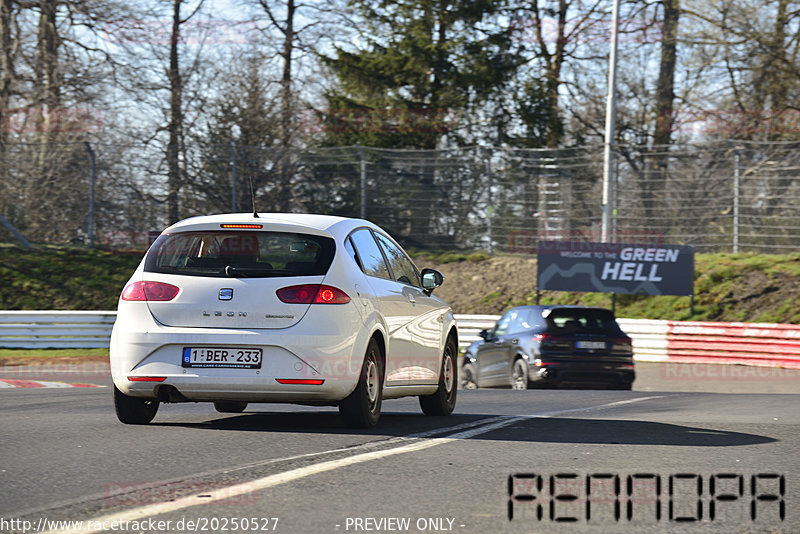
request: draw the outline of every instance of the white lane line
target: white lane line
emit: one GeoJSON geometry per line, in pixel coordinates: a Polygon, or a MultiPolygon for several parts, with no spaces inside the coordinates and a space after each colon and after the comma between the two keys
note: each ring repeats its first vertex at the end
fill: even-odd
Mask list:
{"type": "MultiPolygon", "coordinates": [[[[234,485],[203,493],[203,497],[191,496],[171,501],[142,506],[84,521],[87,526],[95,525],[101,527],[114,521],[121,522],[129,522],[157,516],[200,505],[204,505],[249,494],[320,473],[396,455],[419,451],[460,440],[467,439],[499,429],[519,422],[536,418],[547,418],[569,413],[583,412],[615,407],[663,397],[664,396],[650,396],[592,406],[527,415],[515,416],[496,416],[483,421],[481,425],[440,438],[424,438],[420,441],[388,449],[367,452],[344,458],[326,461],[267,476],[259,479],[234,485]]],[[[102,528],[82,528],[84,529],[51,531],[45,534],[74,534],[102,532],[102,528]]],[[[469,426],[465,424],[453,428],[469,426]]]]}

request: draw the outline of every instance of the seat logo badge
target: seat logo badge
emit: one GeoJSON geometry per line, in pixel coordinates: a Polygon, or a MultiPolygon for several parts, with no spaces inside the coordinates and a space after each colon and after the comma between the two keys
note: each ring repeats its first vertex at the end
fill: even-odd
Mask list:
{"type": "Polygon", "coordinates": [[[228,300],[232,300],[233,296],[233,289],[231,288],[222,288],[219,290],[219,294],[218,296],[219,300],[227,301],[228,300]]]}

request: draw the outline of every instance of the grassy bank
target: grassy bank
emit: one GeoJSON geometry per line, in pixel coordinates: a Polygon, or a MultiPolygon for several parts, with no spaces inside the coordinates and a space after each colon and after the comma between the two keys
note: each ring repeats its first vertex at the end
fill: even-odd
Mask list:
{"type": "Polygon", "coordinates": [[[111,310],[116,309],[118,298],[123,286],[140,261],[141,254],[116,254],[79,248],[46,247],[30,249],[14,246],[0,246],[0,309],[7,310],[111,310]]]}
{"type": "MultiPolygon", "coordinates": [[[[8,245],[0,247],[0,310],[114,310],[123,285],[141,260],[141,254],[117,254],[80,248],[48,247],[29,249],[8,245]]],[[[738,254],[697,254],[695,258],[695,281],[694,320],[800,323],[800,253],[778,255],[738,254]]],[[[490,257],[484,253],[448,253],[435,254],[418,252],[413,255],[419,266],[440,268],[447,281],[436,293],[451,304],[457,313],[499,313],[513,305],[536,303],[536,265],[534,259],[509,256],[490,257]]],[[[617,315],[621,317],[684,320],[689,318],[690,299],[686,297],[617,295],[616,301],[617,315]]],[[[611,295],[596,293],[543,292],[541,298],[542,304],[574,304],[611,306],[611,295]]]]}

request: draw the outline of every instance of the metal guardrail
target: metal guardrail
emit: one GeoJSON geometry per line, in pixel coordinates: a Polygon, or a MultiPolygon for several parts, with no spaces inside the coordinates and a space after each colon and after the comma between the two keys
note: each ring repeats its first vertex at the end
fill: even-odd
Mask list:
{"type": "Polygon", "coordinates": [[[481,339],[478,334],[481,330],[491,328],[499,318],[499,315],[468,315],[456,314],[455,317],[457,324],[459,340],[459,350],[462,351],[473,342],[481,339]]]}
{"type": "MultiPolygon", "coordinates": [[[[800,369],[800,325],[767,323],[738,323],[675,321],[617,318],[623,331],[631,337],[635,361],[732,364],[800,369]]],[[[462,350],[479,338],[478,333],[481,329],[490,328],[499,317],[498,315],[456,315],[459,330],[460,346],[462,350]]]]}
{"type": "Polygon", "coordinates": [[[0,348],[20,348],[35,349],[58,348],[99,348],[108,347],[112,328],[116,318],[116,311],[0,311],[0,348]]]}
{"type": "MultiPolygon", "coordinates": [[[[671,321],[620,318],[618,322],[623,330],[633,339],[634,358],[638,361],[654,361],[740,364],[800,369],[800,325],[764,323],[727,323],[671,321]]],[[[116,316],[116,311],[0,311],[0,348],[101,348],[109,346],[110,335],[116,316]]],[[[499,319],[498,315],[459,315],[455,315],[459,332],[459,347],[461,351],[478,339],[480,330],[489,328],[499,319]]]]}

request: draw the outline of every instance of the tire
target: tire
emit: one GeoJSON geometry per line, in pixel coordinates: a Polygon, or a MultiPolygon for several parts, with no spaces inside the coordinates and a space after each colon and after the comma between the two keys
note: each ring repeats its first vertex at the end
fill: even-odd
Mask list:
{"type": "Polygon", "coordinates": [[[339,411],[347,426],[358,428],[373,428],[379,421],[382,402],[383,376],[383,370],[382,355],[377,342],[374,338],[369,342],[360,373],[359,380],[355,389],[351,394],[339,403],[339,411]]]}
{"type": "Polygon", "coordinates": [[[474,364],[470,363],[463,364],[461,371],[461,389],[467,390],[474,389],[478,389],[478,385],[476,379],[476,369],[474,364]]]}
{"type": "Polygon", "coordinates": [[[427,415],[432,416],[443,416],[450,415],[456,406],[458,373],[456,356],[457,352],[455,344],[451,337],[449,338],[445,345],[443,354],[439,380],[439,385],[437,390],[433,395],[420,396],[419,400],[422,411],[427,415]]]}
{"type": "Polygon", "coordinates": [[[213,403],[217,412],[224,413],[242,413],[246,408],[248,404],[247,402],[235,401],[216,401],[213,403]]]}
{"type": "Polygon", "coordinates": [[[512,389],[521,390],[529,389],[530,383],[528,376],[528,367],[526,362],[521,358],[517,358],[513,364],[511,376],[511,383],[512,389]]]}
{"type": "Polygon", "coordinates": [[[156,415],[159,405],[159,401],[155,399],[150,399],[133,397],[126,395],[114,386],[113,396],[114,400],[115,411],[119,421],[125,424],[147,424],[151,422],[156,415]]]}

